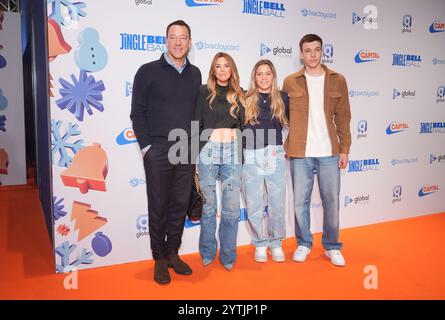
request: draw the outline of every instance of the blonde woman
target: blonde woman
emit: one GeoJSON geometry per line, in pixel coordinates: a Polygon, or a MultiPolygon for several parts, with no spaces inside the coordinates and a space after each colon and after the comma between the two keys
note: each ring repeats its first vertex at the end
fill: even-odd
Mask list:
{"type": "Polygon", "coordinates": [[[244,135],[249,138],[244,146],[244,153],[245,159],[242,170],[243,186],[249,222],[252,230],[252,241],[255,247],[255,262],[266,262],[268,257],[267,250],[269,246],[274,261],[279,262],[285,261],[285,256],[280,243],[285,237],[285,158],[282,140],[282,129],[288,125],[289,101],[287,94],[278,90],[276,69],[270,60],[259,60],[252,69],[250,85],[246,98],[245,131],[252,131],[244,135]],[[265,195],[267,200],[268,223],[267,234],[264,229],[264,201],[265,195]]]}
{"type": "Polygon", "coordinates": [[[239,77],[235,62],[228,53],[219,52],[214,57],[210,68],[208,80],[206,85],[201,86],[196,109],[196,118],[200,124],[200,134],[205,130],[209,141],[201,148],[198,161],[199,181],[206,198],[201,219],[201,229],[199,243],[199,249],[203,264],[208,266],[215,259],[217,251],[216,228],[216,214],[217,208],[216,185],[217,178],[221,181],[221,219],[219,227],[219,235],[220,251],[219,260],[228,271],[232,269],[236,259],[236,243],[240,210],[241,168],[241,157],[238,138],[244,122],[244,93],[240,86],[239,77]]]}

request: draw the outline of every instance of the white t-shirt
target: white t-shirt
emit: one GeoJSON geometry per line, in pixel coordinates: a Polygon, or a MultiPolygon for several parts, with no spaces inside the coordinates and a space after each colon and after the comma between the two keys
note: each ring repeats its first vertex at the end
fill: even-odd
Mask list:
{"type": "Polygon", "coordinates": [[[324,109],[324,87],[325,73],[321,76],[312,76],[306,73],[305,74],[308,88],[309,100],[309,111],[308,126],[306,148],[305,153],[306,157],[319,157],[332,156],[332,148],[330,138],[328,132],[324,109]]]}

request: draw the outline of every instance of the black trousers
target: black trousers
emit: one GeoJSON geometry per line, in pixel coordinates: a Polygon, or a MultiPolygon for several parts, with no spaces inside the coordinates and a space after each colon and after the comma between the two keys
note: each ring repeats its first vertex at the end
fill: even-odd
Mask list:
{"type": "Polygon", "coordinates": [[[163,259],[172,254],[177,254],[181,244],[185,220],[190,198],[194,174],[194,165],[190,164],[171,164],[166,156],[164,148],[152,144],[152,146],[144,157],[144,163],[146,179],[149,219],[149,230],[152,254],[155,260],[163,259]]]}

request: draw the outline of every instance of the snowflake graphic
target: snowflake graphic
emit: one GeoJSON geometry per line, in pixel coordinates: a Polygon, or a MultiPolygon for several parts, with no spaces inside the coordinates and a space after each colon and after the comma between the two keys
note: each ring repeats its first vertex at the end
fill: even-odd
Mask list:
{"type": "Polygon", "coordinates": [[[71,78],[74,84],[72,84],[61,78],[58,80],[63,87],[59,91],[62,97],[55,102],[60,109],[68,109],[79,121],[83,121],[84,109],[91,115],[93,114],[91,106],[103,113],[104,107],[101,102],[103,99],[102,92],[106,89],[102,80],[96,82],[92,75],[88,75],[85,70],[81,70],[78,81],[72,73],[71,78]]]}
{"type": "Polygon", "coordinates": [[[60,198],[58,201],[56,196],[53,196],[53,204],[54,220],[56,221],[61,218],[66,216],[67,214],[67,212],[63,210],[64,208],[64,203],[63,205],[64,198],[60,198]]]}
{"type": "Polygon", "coordinates": [[[69,0],[47,0],[47,4],[52,4],[52,9],[51,14],[48,16],[55,21],[61,26],[67,27],[74,21],[78,21],[80,17],[84,17],[88,14],[83,10],[87,5],[83,2],[72,2],[69,0]],[[69,18],[62,17],[62,7],[68,8],[69,18]]]}
{"type": "Polygon", "coordinates": [[[54,164],[54,157],[57,152],[60,154],[60,158],[57,164],[61,167],[67,167],[70,165],[73,158],[67,153],[69,148],[74,155],[82,148],[83,140],[78,140],[73,143],[67,142],[71,137],[79,135],[82,131],[78,130],[78,125],[76,124],[69,123],[66,132],[62,136],[60,132],[62,123],[62,121],[51,120],[52,146],[52,160],[54,164]]]}
{"type": "Polygon", "coordinates": [[[7,120],[5,115],[0,115],[0,131],[6,132],[6,120],[7,120]]]}
{"type": "Polygon", "coordinates": [[[94,254],[91,252],[89,252],[85,249],[83,249],[80,255],[72,262],[70,262],[70,257],[73,252],[77,247],[75,244],[70,244],[67,240],[59,246],[55,249],[56,254],[60,256],[61,260],[61,264],[56,264],[56,270],[59,272],[71,272],[73,269],[82,264],[92,264],[93,260],[89,258],[94,254]]]}

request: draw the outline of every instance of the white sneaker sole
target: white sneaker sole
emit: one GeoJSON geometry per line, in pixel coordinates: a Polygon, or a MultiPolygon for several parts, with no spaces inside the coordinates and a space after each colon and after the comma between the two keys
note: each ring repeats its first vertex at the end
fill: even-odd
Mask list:
{"type": "Polygon", "coordinates": [[[294,258],[296,257],[293,255],[292,260],[298,262],[304,262],[306,261],[308,257],[311,252],[311,250],[309,250],[305,257],[304,258],[304,259],[299,258],[301,259],[294,258]]]}
{"type": "Polygon", "coordinates": [[[334,263],[327,251],[326,250],[325,254],[329,259],[332,265],[339,267],[343,267],[347,265],[346,264],[345,262],[343,263],[334,263]]]}

